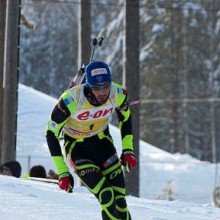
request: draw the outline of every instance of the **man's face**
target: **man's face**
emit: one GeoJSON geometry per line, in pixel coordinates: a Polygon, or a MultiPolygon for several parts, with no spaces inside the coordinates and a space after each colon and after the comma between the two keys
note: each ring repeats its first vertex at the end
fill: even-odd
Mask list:
{"type": "Polygon", "coordinates": [[[0,174],[9,176],[13,176],[12,175],[11,171],[8,167],[5,166],[1,167],[0,174]]]}
{"type": "Polygon", "coordinates": [[[104,83],[99,83],[93,86],[91,86],[92,91],[95,96],[97,100],[100,104],[104,104],[105,103],[107,99],[111,88],[111,84],[110,83],[102,82],[104,83]]]}

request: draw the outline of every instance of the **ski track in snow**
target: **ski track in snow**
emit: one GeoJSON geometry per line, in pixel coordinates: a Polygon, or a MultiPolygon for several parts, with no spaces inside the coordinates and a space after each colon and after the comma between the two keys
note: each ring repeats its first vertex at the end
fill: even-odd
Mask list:
{"type": "MultiPolygon", "coordinates": [[[[53,184],[27,180],[23,179],[18,179],[11,177],[0,176],[0,220],[6,219],[9,220],[40,220],[67,220],[65,219],[74,220],[101,220],[101,217],[99,205],[95,197],[84,187],[75,187],[74,192],[69,194],[63,191],[59,190],[57,185],[53,184]]],[[[133,220],[220,220],[220,210],[209,205],[205,205],[190,203],[179,201],[173,201],[171,202],[159,200],[153,200],[137,198],[132,196],[127,196],[127,201],[133,220]]]]}

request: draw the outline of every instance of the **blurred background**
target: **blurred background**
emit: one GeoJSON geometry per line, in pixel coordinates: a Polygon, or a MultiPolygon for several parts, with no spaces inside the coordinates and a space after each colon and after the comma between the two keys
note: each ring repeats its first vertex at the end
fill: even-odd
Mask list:
{"type": "MultiPolygon", "coordinates": [[[[140,46],[139,50],[140,78],[139,92],[136,88],[128,93],[137,94],[140,100],[140,139],[169,152],[174,153],[178,152],[189,154],[198,159],[207,161],[216,162],[220,160],[220,76],[220,1],[216,0],[139,0],[139,37],[140,46]]],[[[76,0],[21,0],[20,31],[20,61],[19,82],[32,87],[56,98],[69,86],[70,80],[80,67],[77,60],[78,42],[78,9],[80,2],[76,0]]],[[[124,28],[123,24],[124,14],[124,1],[114,0],[91,0],[91,38],[103,36],[104,40],[102,47],[95,56],[95,60],[103,60],[111,66],[114,82],[123,83],[123,46],[124,28]]],[[[112,124],[116,123],[113,117],[112,124]]]]}

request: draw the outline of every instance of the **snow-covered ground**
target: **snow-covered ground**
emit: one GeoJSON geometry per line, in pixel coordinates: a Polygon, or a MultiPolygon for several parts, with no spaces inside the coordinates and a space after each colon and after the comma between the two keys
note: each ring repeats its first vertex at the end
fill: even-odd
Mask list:
{"type": "MultiPolygon", "coordinates": [[[[188,155],[170,154],[140,140],[140,198],[136,198],[131,196],[127,198],[129,207],[134,220],[197,220],[201,219],[209,220],[220,219],[220,209],[212,207],[212,194],[215,183],[215,165],[197,160],[188,155]],[[165,200],[167,198],[175,200],[171,202],[165,200]]],[[[42,219],[55,219],[97,220],[101,219],[99,206],[96,200],[84,187],[80,187],[77,183],[72,194],[68,194],[58,189],[57,185],[30,181],[22,179],[16,179],[12,177],[0,176],[0,219],[22,219],[24,218],[33,220],[42,219]]],[[[17,142],[17,160],[22,164],[22,174],[27,173],[29,167],[38,164],[44,165],[47,171],[50,169],[54,169],[45,140],[45,126],[51,110],[56,100],[44,94],[23,85],[19,85],[18,125],[17,142]]],[[[111,125],[110,129],[119,153],[120,153],[120,145],[119,130],[115,127],[111,125]]]]}
{"type": "MultiPolygon", "coordinates": [[[[74,191],[71,195],[63,191],[59,190],[57,185],[53,184],[34,182],[32,181],[5,176],[0,176],[0,220],[67,220],[101,220],[100,208],[98,203],[94,196],[84,187],[75,187],[74,191]]],[[[167,202],[169,201],[152,200],[128,196],[127,199],[128,204],[133,220],[220,220],[220,209],[214,208],[209,205],[205,205],[179,201],[167,202]]]]}

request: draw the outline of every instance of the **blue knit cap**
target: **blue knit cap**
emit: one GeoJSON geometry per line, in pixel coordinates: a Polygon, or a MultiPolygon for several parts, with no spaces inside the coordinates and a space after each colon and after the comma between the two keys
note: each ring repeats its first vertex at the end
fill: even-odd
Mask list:
{"type": "Polygon", "coordinates": [[[106,63],[99,61],[94,61],[87,65],[85,70],[87,83],[91,86],[94,85],[105,82],[107,83],[111,83],[112,81],[111,75],[109,67],[106,63]]]}

